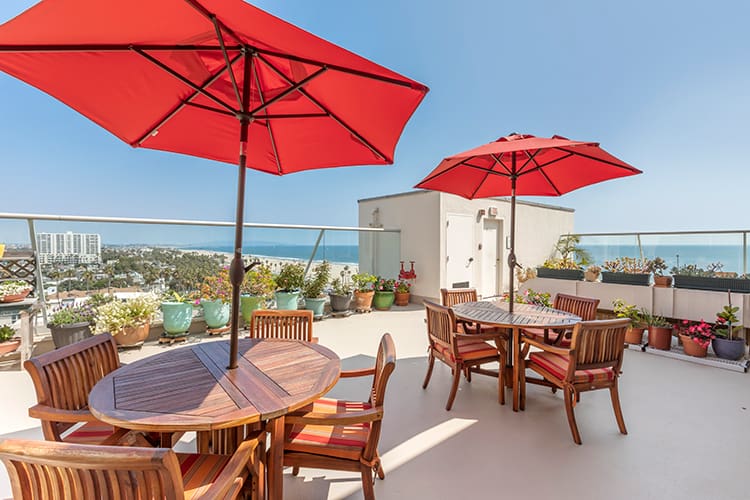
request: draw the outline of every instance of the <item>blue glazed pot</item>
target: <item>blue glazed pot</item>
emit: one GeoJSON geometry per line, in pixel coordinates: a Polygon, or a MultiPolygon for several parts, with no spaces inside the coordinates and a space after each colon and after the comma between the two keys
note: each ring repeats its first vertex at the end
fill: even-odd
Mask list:
{"type": "Polygon", "coordinates": [[[201,303],[204,313],[204,317],[207,327],[212,329],[225,327],[229,321],[230,315],[230,305],[225,303],[221,299],[213,300],[201,299],[201,303]]]}
{"type": "Polygon", "coordinates": [[[324,314],[324,309],[326,301],[326,297],[322,298],[305,298],[305,309],[314,311],[313,312],[314,317],[322,317],[324,314]]]}
{"type": "Polygon", "coordinates": [[[171,335],[175,335],[182,334],[188,331],[192,322],[193,310],[192,304],[180,302],[161,302],[161,308],[163,319],[163,327],[166,334],[171,335]]]}
{"type": "Polygon", "coordinates": [[[249,326],[252,316],[252,312],[255,310],[260,309],[264,302],[264,298],[259,296],[247,295],[242,295],[240,301],[240,307],[241,315],[245,324],[249,326]]]}
{"type": "Polygon", "coordinates": [[[741,339],[730,340],[718,337],[712,340],[712,347],[717,356],[723,359],[732,360],[737,360],[744,356],[745,352],[745,341],[741,339]]]}
{"type": "Polygon", "coordinates": [[[299,292],[276,292],[275,295],[277,309],[282,310],[297,310],[298,306],[299,292]]]}

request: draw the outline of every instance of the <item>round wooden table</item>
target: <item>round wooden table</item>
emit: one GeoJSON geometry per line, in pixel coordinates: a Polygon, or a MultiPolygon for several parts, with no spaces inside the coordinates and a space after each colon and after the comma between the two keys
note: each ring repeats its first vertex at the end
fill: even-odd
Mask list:
{"type": "Polygon", "coordinates": [[[167,351],[123,366],[98,382],[88,397],[90,410],[98,419],[121,428],[154,432],[209,431],[230,428],[261,421],[267,422],[271,445],[268,458],[268,498],[282,498],[283,440],[284,415],[308,404],[327,392],[336,384],[340,374],[340,359],[333,351],[317,344],[298,341],[270,339],[240,339],[239,344],[238,369],[228,370],[229,341],[207,342],[167,351]]]}
{"type": "Polygon", "coordinates": [[[515,303],[513,313],[509,313],[509,303],[501,300],[462,303],[452,306],[455,316],[461,319],[497,327],[508,328],[512,331],[508,360],[512,365],[513,410],[518,412],[519,404],[519,354],[520,350],[521,330],[525,328],[569,328],[581,321],[580,317],[567,312],[554,309],[547,307],[528,304],[515,303]]]}

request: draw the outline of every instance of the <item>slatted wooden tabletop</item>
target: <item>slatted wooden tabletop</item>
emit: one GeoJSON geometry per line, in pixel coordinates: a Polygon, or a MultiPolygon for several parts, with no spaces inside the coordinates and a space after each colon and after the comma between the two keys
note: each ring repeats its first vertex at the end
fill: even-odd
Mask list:
{"type": "Polygon", "coordinates": [[[509,313],[509,303],[501,300],[490,301],[470,302],[458,304],[452,307],[455,314],[459,318],[480,323],[506,327],[553,328],[571,326],[581,321],[581,318],[572,314],[547,307],[530,304],[524,304],[518,303],[514,304],[514,313],[509,313]]]}
{"type": "Polygon", "coordinates": [[[340,373],[340,361],[337,355],[323,346],[306,342],[271,339],[240,339],[238,369],[228,371],[229,342],[211,342],[175,349],[143,359],[122,367],[101,380],[89,395],[89,407],[96,417],[115,426],[136,430],[168,432],[214,430],[275,418],[306,405],[330,390],[337,381],[340,373]]]}

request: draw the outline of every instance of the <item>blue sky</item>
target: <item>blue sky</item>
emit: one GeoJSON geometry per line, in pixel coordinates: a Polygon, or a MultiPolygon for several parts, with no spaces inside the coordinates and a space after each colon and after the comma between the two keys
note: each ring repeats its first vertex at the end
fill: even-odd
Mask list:
{"type": "MultiPolygon", "coordinates": [[[[557,133],[574,139],[599,141],[605,149],[644,171],[643,175],[588,187],[562,197],[533,200],[576,208],[577,232],[748,228],[743,190],[748,178],[744,151],[750,113],[750,38],[745,30],[750,8],[746,2],[671,2],[531,1],[527,2],[392,0],[373,2],[287,0],[283,2],[263,1],[253,3],[318,35],[428,85],[432,90],[407,126],[396,152],[396,164],[388,167],[352,167],[306,172],[280,177],[248,171],[246,220],[257,222],[334,225],[357,225],[357,199],[409,190],[444,157],[515,132],[547,136],[557,133]]],[[[0,211],[62,214],[224,220],[234,219],[236,170],[229,165],[168,153],[133,149],[67,107],[23,83],[0,72],[0,168],[4,188],[0,197],[0,211]]],[[[35,2],[24,0],[0,1],[0,23],[10,19],[35,2]]],[[[6,242],[26,233],[23,226],[0,224],[6,242]]],[[[149,230],[117,228],[124,239],[151,238],[149,230]]],[[[215,240],[213,232],[198,239],[215,240]]],[[[176,239],[193,238],[186,231],[176,239]]]]}

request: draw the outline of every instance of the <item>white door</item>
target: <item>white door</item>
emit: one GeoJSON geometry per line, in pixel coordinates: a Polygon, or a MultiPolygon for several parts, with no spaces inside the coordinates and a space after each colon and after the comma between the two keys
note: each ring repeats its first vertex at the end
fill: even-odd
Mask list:
{"type": "Polygon", "coordinates": [[[482,297],[487,297],[499,295],[501,291],[502,275],[502,221],[490,219],[484,219],[483,224],[481,258],[481,288],[479,291],[482,297]]]}
{"type": "Polygon", "coordinates": [[[451,288],[472,286],[473,264],[473,249],[474,245],[473,241],[474,219],[471,215],[455,214],[447,214],[446,243],[446,287],[451,288]]]}

